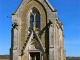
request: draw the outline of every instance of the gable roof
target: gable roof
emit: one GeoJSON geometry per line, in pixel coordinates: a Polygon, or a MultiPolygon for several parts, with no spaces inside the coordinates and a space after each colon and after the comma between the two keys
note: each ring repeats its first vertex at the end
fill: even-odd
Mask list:
{"type": "MultiPolygon", "coordinates": [[[[25,4],[26,5],[29,1],[30,3],[30,0],[22,0],[19,5],[15,12],[15,14],[18,10],[23,8],[25,4]]],[[[51,4],[50,4],[48,0],[44,0],[45,2],[51,10],[53,12],[57,10],[53,8],[51,4]]],[[[41,3],[39,0],[37,1],[41,3]]],[[[14,14],[13,12],[12,14],[14,14]]],[[[42,5],[43,5],[43,4],[42,3],[42,5]]],[[[44,5],[44,7],[45,7],[45,6],[44,5]]]]}

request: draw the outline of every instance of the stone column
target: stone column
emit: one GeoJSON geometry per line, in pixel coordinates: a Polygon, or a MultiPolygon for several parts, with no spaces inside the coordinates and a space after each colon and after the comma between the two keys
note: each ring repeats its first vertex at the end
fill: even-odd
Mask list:
{"type": "Polygon", "coordinates": [[[60,43],[59,45],[60,41],[60,37],[59,32],[60,34],[59,30],[60,28],[58,24],[57,29],[57,60],[61,60],[60,57],[60,43]]]}
{"type": "Polygon", "coordinates": [[[18,45],[17,47],[18,44],[18,40],[17,42],[18,36],[17,38],[18,34],[17,36],[18,32],[18,30],[14,28],[13,31],[13,59],[11,60],[17,60],[18,56],[17,50],[18,48],[17,49],[18,45]]]}
{"type": "Polygon", "coordinates": [[[58,30],[58,26],[56,26],[56,60],[58,60],[58,53],[59,55],[58,50],[58,43],[59,45],[58,40],[59,40],[58,37],[58,32],[59,34],[58,30]]]}
{"type": "Polygon", "coordinates": [[[49,60],[54,60],[54,35],[53,24],[50,24],[49,31],[49,60]]]}
{"type": "Polygon", "coordinates": [[[11,45],[12,54],[11,54],[12,56],[11,60],[17,60],[18,58],[18,27],[17,23],[14,22],[13,24],[12,33],[12,42],[11,43],[12,47],[11,45]]]}

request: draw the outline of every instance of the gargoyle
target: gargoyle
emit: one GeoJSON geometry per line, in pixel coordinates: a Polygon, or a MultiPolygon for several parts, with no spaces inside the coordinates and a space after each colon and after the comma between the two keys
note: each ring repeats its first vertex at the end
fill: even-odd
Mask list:
{"type": "Polygon", "coordinates": [[[18,23],[14,22],[12,25],[14,29],[16,28],[18,30],[17,26],[18,27],[19,26],[18,23]]]}

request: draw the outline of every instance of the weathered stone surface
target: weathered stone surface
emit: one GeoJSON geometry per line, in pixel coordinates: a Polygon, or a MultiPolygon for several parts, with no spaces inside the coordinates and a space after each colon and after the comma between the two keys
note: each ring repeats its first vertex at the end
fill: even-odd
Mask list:
{"type": "Polygon", "coordinates": [[[12,30],[13,28],[12,35],[12,40],[10,52],[11,60],[30,60],[31,58],[31,54],[29,53],[34,53],[38,52],[40,55],[40,60],[65,60],[64,55],[65,54],[64,51],[64,43],[63,45],[64,41],[63,38],[64,38],[63,34],[62,25],[60,21],[58,19],[56,10],[52,7],[48,1],[49,0],[22,0],[22,2],[16,12],[12,15],[13,26],[12,30]],[[40,28],[38,29],[34,27],[36,29],[32,29],[31,31],[30,26],[30,18],[31,12],[34,7],[39,11],[40,15],[40,28]]]}

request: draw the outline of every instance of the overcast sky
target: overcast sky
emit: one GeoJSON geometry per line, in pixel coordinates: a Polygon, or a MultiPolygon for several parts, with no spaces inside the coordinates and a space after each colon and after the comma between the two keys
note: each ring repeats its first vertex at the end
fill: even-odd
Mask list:
{"type": "MultiPolygon", "coordinates": [[[[61,22],[62,20],[64,27],[64,34],[65,38],[64,39],[64,43],[67,57],[68,56],[80,56],[80,0],[48,0],[55,9],[57,9],[59,19],[60,19],[61,22]]],[[[11,13],[16,11],[16,10],[20,4],[21,0],[0,0],[0,54],[9,54],[9,51],[11,43],[11,32],[12,24],[11,26],[12,22],[12,19],[11,18],[7,18],[7,16],[11,17],[12,16],[11,13]]]]}

